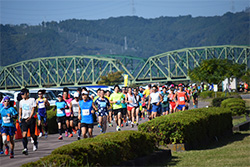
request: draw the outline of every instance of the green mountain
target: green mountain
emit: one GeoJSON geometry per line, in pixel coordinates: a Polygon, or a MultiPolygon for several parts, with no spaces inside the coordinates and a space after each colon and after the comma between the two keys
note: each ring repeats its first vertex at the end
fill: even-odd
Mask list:
{"type": "Polygon", "coordinates": [[[237,13],[227,13],[222,16],[206,17],[192,17],[192,15],[175,17],[161,17],[153,19],[145,19],[140,17],[130,16],[97,20],[78,20],[74,19],[57,22],[44,22],[40,25],[32,26],[26,24],[16,25],[0,25],[1,41],[1,56],[0,67],[21,61],[34,58],[69,55],[78,55],[115,54],[130,55],[140,57],[148,57],[165,52],[177,49],[202,46],[223,45],[231,44],[234,45],[250,45],[250,13],[246,11],[237,13]]]}

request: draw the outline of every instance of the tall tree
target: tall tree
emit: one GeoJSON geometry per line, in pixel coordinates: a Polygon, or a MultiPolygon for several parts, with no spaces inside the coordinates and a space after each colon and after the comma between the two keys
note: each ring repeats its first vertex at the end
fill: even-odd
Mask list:
{"type": "Polygon", "coordinates": [[[191,80],[195,81],[204,82],[210,83],[219,84],[224,80],[227,78],[234,77],[240,78],[241,77],[245,74],[246,65],[244,64],[239,64],[235,63],[235,65],[232,61],[225,59],[210,59],[208,60],[203,60],[199,66],[193,69],[194,70],[189,69],[188,74],[191,80]]]}

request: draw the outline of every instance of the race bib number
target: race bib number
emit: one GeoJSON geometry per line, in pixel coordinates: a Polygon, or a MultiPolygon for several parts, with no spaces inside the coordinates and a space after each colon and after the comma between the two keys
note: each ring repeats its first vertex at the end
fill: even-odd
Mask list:
{"type": "Polygon", "coordinates": [[[23,104],[23,110],[30,110],[30,108],[28,104],[23,104]]]}
{"type": "Polygon", "coordinates": [[[66,114],[67,113],[70,113],[70,110],[69,109],[65,109],[66,114]]]}
{"type": "Polygon", "coordinates": [[[168,97],[166,96],[165,95],[163,100],[164,102],[168,101],[168,97]]]}
{"type": "Polygon", "coordinates": [[[79,109],[78,107],[73,107],[73,111],[74,113],[78,113],[79,109]]]}
{"type": "Polygon", "coordinates": [[[38,108],[45,108],[45,104],[43,103],[39,103],[38,108]]]}
{"type": "Polygon", "coordinates": [[[63,114],[63,111],[61,109],[57,109],[57,113],[59,114],[63,114]]]}
{"type": "Polygon", "coordinates": [[[178,98],[181,100],[179,101],[185,101],[185,98],[183,97],[178,98]]]}
{"type": "Polygon", "coordinates": [[[88,115],[89,115],[89,109],[82,109],[82,114],[83,116],[88,115]]]}
{"type": "Polygon", "coordinates": [[[106,106],[106,102],[100,102],[100,106],[101,108],[105,108],[106,106]]]}
{"type": "Polygon", "coordinates": [[[11,121],[10,122],[10,117],[3,117],[3,122],[6,123],[10,123],[11,121]]]}

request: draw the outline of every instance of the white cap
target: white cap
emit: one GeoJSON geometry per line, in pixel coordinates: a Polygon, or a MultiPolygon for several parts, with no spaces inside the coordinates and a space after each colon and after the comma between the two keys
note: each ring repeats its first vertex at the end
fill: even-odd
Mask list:
{"type": "Polygon", "coordinates": [[[87,91],[83,91],[82,94],[83,95],[84,94],[88,95],[88,92],[87,91]]]}
{"type": "Polygon", "coordinates": [[[197,83],[193,83],[192,86],[195,86],[196,84],[197,83]]]}
{"type": "Polygon", "coordinates": [[[74,95],[74,97],[79,97],[79,93],[77,92],[75,92],[74,95]]]}

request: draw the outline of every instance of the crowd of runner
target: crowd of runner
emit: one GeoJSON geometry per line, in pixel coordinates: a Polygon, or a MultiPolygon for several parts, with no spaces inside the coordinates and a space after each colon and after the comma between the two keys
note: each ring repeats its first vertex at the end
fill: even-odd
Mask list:
{"type": "MultiPolygon", "coordinates": [[[[108,127],[116,126],[116,131],[121,131],[123,126],[131,126],[132,128],[139,125],[140,120],[145,119],[150,120],[162,115],[167,115],[175,112],[187,110],[191,101],[196,109],[198,106],[198,91],[199,89],[196,84],[188,85],[184,86],[183,84],[175,85],[168,85],[158,86],[149,84],[145,90],[142,86],[136,88],[126,87],[120,88],[117,84],[114,88],[113,93],[99,89],[97,91],[97,97],[89,96],[88,90],[84,87],[79,89],[74,93],[73,98],[70,99],[69,90],[66,86],[63,90],[63,94],[58,94],[58,100],[55,104],[54,111],[56,113],[59,137],[57,139],[63,140],[63,132],[66,137],[73,137],[73,134],[77,134],[78,140],[82,138],[93,137],[94,118],[97,118],[98,124],[98,128],[100,128],[100,133],[105,133],[108,127]]],[[[1,126],[0,141],[1,145],[0,150],[0,154],[10,155],[10,158],[14,158],[14,137],[16,129],[15,118],[19,121],[22,131],[23,154],[28,155],[28,140],[27,135],[28,129],[30,129],[31,141],[33,145],[33,151],[38,150],[38,138],[43,137],[48,138],[47,112],[46,110],[50,105],[48,101],[44,96],[45,90],[38,90],[38,99],[36,100],[33,98],[29,97],[29,90],[25,88],[20,91],[21,99],[18,112],[12,107],[10,107],[10,99],[7,95],[4,99],[0,95],[0,111],[1,117],[0,122],[1,126]],[[39,136],[35,136],[35,131],[36,123],[40,132],[39,136]],[[10,150],[8,145],[7,138],[8,134],[10,137],[10,150]],[[5,146],[5,150],[3,152],[3,145],[5,146]]]]}

